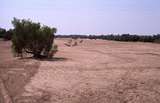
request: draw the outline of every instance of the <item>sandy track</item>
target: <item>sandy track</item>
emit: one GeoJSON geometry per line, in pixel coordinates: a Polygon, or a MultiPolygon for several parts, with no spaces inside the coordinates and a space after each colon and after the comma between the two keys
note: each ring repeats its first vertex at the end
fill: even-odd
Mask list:
{"type": "Polygon", "coordinates": [[[23,100],[23,103],[86,103],[160,103],[160,44],[143,43],[117,42],[112,41],[94,40],[84,40],[84,42],[74,47],[68,47],[63,44],[68,40],[59,39],[55,41],[59,46],[59,51],[56,55],[54,59],[49,61],[45,60],[43,61],[39,61],[40,63],[38,70],[35,75],[31,77],[29,82],[24,86],[24,91],[17,95],[15,100],[17,103],[21,103],[23,100]]]}

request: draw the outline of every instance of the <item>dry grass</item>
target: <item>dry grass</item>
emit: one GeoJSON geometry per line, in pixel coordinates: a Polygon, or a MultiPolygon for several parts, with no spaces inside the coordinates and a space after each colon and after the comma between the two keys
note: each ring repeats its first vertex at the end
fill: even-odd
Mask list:
{"type": "Polygon", "coordinates": [[[145,43],[119,42],[112,41],[94,40],[83,40],[83,42],[76,46],[72,47],[65,46],[64,43],[68,41],[67,39],[57,39],[56,43],[59,47],[59,51],[52,60],[42,60],[24,59],[20,60],[16,58],[13,58],[10,52],[10,42],[0,41],[0,49],[1,47],[0,56],[0,75],[3,80],[10,95],[15,103],[159,103],[160,101],[160,44],[145,43]]]}

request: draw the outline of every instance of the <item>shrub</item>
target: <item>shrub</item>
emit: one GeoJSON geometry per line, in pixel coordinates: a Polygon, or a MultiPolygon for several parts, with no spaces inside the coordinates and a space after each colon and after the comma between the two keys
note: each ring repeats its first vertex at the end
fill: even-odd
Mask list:
{"type": "Polygon", "coordinates": [[[40,23],[36,23],[31,21],[32,20],[28,20],[22,19],[22,20],[14,18],[12,22],[12,23],[14,27],[14,31],[12,39],[12,47],[14,51],[17,55],[18,56],[22,56],[23,53],[32,53],[35,58],[39,58],[43,56],[48,57],[49,53],[50,49],[51,50],[53,42],[54,42],[54,33],[56,33],[56,28],[51,28],[47,26],[41,26],[40,23]]]}

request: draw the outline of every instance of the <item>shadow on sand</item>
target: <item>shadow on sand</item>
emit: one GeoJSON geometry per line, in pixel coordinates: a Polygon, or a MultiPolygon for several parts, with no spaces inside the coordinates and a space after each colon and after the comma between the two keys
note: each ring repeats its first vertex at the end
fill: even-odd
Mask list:
{"type": "Polygon", "coordinates": [[[41,61],[64,61],[68,60],[68,58],[60,57],[47,58],[45,57],[38,58],[30,57],[22,57],[24,58],[19,58],[20,60],[24,60],[33,59],[41,61]]]}
{"type": "Polygon", "coordinates": [[[68,60],[68,58],[60,57],[55,57],[51,58],[42,58],[37,60],[44,61],[64,61],[68,60]]]}

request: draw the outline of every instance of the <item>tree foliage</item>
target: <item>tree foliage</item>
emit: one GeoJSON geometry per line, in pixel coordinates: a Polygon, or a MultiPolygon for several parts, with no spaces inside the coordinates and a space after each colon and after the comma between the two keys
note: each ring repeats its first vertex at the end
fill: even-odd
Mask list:
{"type": "Polygon", "coordinates": [[[54,41],[54,33],[56,33],[57,29],[55,28],[51,28],[47,26],[41,26],[40,23],[36,23],[31,21],[32,20],[28,20],[22,19],[22,20],[14,18],[12,22],[12,23],[14,27],[14,31],[12,39],[12,47],[14,51],[17,55],[18,56],[23,54],[24,53],[29,53],[33,54],[34,57],[38,58],[42,56],[48,57],[50,51],[52,47],[52,45],[54,41]]]}

